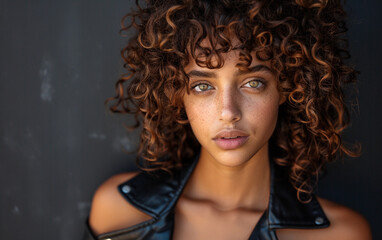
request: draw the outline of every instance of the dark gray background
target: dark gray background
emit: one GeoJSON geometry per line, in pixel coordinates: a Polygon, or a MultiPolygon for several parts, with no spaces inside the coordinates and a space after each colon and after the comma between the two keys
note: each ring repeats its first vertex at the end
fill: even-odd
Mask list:
{"type": "MultiPolygon", "coordinates": [[[[133,0],[91,1],[70,0],[62,1],[40,0],[27,1],[13,0],[0,0],[0,155],[0,239],[80,239],[84,228],[84,222],[89,210],[92,194],[100,183],[114,174],[134,169],[135,156],[125,151],[135,149],[138,139],[136,133],[126,134],[122,126],[123,122],[129,121],[128,117],[118,117],[108,113],[103,104],[104,100],[114,94],[114,83],[123,71],[119,51],[126,41],[118,35],[120,18],[130,9],[133,0]]],[[[346,159],[329,166],[328,174],[319,185],[320,195],[350,207],[362,213],[370,222],[375,239],[382,239],[382,222],[381,199],[382,163],[379,151],[382,143],[381,84],[382,47],[381,19],[382,1],[347,1],[346,8],[349,12],[349,37],[353,62],[361,72],[359,87],[359,113],[353,114],[353,127],[347,131],[348,139],[361,142],[363,146],[363,155],[356,159],[346,159]]]]}

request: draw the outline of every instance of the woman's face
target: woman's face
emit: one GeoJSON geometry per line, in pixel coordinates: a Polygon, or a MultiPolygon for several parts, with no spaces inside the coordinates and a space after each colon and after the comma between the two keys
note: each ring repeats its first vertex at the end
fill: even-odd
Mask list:
{"type": "Polygon", "coordinates": [[[267,152],[268,141],[272,134],[276,125],[279,105],[282,102],[278,91],[276,78],[266,63],[258,61],[254,56],[248,72],[241,72],[237,66],[239,55],[238,51],[231,51],[223,55],[225,65],[219,69],[212,69],[200,67],[193,60],[184,68],[190,79],[189,94],[185,94],[183,99],[186,112],[194,134],[201,145],[202,149],[214,159],[225,166],[240,166],[254,157],[262,150],[267,152]]]}

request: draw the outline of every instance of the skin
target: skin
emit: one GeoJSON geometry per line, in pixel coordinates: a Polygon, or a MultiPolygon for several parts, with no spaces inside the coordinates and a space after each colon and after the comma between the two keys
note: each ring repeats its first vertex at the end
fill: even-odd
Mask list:
{"type": "Polygon", "coordinates": [[[253,71],[247,72],[241,72],[237,66],[239,55],[238,51],[231,51],[224,55],[224,67],[217,69],[203,68],[191,62],[185,69],[190,78],[190,92],[184,96],[184,106],[193,132],[201,145],[201,152],[199,162],[186,187],[177,205],[176,223],[174,233],[174,239],[248,239],[253,227],[267,207],[269,196],[269,170],[268,141],[272,134],[276,125],[279,105],[282,101],[277,86],[277,81],[269,66],[255,59],[249,67],[253,71]],[[244,144],[232,149],[222,148],[216,141],[216,137],[222,132],[230,133],[236,130],[240,130],[240,134],[247,138],[244,144]],[[207,224],[213,222],[217,224],[207,224]]]}
{"type": "MultiPolygon", "coordinates": [[[[270,183],[268,143],[276,125],[279,104],[284,102],[277,89],[277,80],[271,71],[267,70],[268,64],[254,59],[251,65],[256,71],[242,73],[236,66],[239,56],[235,50],[224,55],[225,65],[220,69],[211,69],[198,67],[193,60],[185,69],[190,78],[190,91],[184,97],[184,104],[191,127],[201,146],[200,159],[175,208],[175,218],[174,239],[247,239],[268,205],[270,183]],[[222,131],[226,133],[235,130],[240,130],[240,135],[245,135],[246,141],[237,147],[226,149],[217,143],[216,138],[222,131]]],[[[95,234],[99,234],[119,230],[149,220],[149,216],[139,211],[125,201],[116,189],[119,184],[133,177],[137,173],[127,173],[114,176],[103,184],[97,191],[93,199],[89,222],[95,234]]],[[[366,220],[357,213],[347,208],[324,199],[318,199],[331,223],[329,228],[310,230],[286,229],[278,230],[277,234],[280,240],[319,239],[327,239],[366,240],[371,239],[370,229],[366,220]]]]}

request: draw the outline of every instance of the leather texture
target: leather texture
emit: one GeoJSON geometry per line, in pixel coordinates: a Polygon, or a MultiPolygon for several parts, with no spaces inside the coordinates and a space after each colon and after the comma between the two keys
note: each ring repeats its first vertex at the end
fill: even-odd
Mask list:
{"type": "MultiPolygon", "coordinates": [[[[142,172],[135,177],[124,183],[118,186],[119,191],[129,203],[152,217],[152,219],[137,225],[124,229],[94,236],[89,225],[87,224],[85,235],[82,240],[129,240],[133,239],[138,240],[171,240],[174,226],[174,210],[176,203],[182,192],[186,183],[194,169],[197,161],[193,161],[190,165],[178,170],[174,170],[172,176],[164,171],[150,172],[142,172]]],[[[308,204],[300,203],[297,199],[295,190],[288,181],[288,176],[283,168],[275,164],[271,163],[271,181],[270,198],[268,208],[264,213],[256,225],[249,239],[252,240],[278,240],[275,230],[283,228],[306,229],[327,228],[330,224],[314,195],[308,204]]]]}

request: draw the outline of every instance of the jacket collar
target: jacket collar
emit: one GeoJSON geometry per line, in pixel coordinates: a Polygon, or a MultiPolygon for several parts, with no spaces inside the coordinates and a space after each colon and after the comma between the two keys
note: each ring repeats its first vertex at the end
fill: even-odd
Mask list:
{"type": "Polygon", "coordinates": [[[285,168],[277,165],[271,161],[271,179],[270,200],[268,208],[268,222],[270,228],[321,228],[328,227],[330,224],[319,203],[313,194],[311,201],[307,203],[301,203],[297,198],[297,193],[291,184],[285,168]]]}
{"type": "MultiPolygon", "coordinates": [[[[172,175],[161,170],[153,172],[142,172],[135,177],[124,183],[119,185],[118,189],[128,202],[137,208],[156,219],[169,212],[173,209],[197,163],[197,159],[183,168],[172,171],[172,175]]],[[[269,206],[264,215],[270,229],[289,228],[323,228],[329,226],[329,222],[315,196],[313,196],[310,202],[305,204],[298,201],[296,191],[289,182],[285,169],[275,164],[271,160],[271,184],[269,206]]],[[[200,158],[197,155],[196,159],[200,158]]]]}

